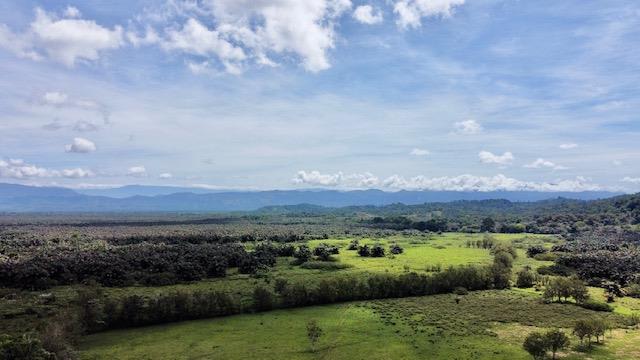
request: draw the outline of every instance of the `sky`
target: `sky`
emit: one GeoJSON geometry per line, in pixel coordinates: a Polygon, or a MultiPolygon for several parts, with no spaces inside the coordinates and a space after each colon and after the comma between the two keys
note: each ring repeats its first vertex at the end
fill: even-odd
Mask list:
{"type": "Polygon", "coordinates": [[[131,184],[195,186],[216,189],[303,189],[316,187],[341,189],[430,190],[640,191],[640,1],[474,0],[115,0],[67,1],[2,0],[0,10],[0,182],[85,188],[100,188],[131,184]]]}

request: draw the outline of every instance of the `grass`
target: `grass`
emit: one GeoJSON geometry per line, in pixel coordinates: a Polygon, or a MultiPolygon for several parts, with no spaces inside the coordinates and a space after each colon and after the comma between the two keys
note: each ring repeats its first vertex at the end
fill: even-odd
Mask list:
{"type": "MultiPolygon", "coordinates": [[[[542,304],[534,294],[516,291],[481,291],[462,296],[459,305],[455,301],[456,295],[440,295],[412,298],[381,300],[276,311],[272,312],[109,332],[87,336],[81,344],[82,359],[250,359],[390,359],[530,359],[521,347],[522,339],[531,331],[558,327],[569,328],[579,318],[602,317],[621,327],[622,315],[595,313],[570,304],[542,304]],[[311,319],[317,320],[324,333],[315,352],[311,352],[305,331],[306,323],[311,319]]],[[[617,329],[588,356],[594,359],[633,358],[640,349],[637,330],[617,329]]],[[[569,358],[584,358],[583,354],[568,351],[569,358]]]]}
{"type": "MultiPolygon", "coordinates": [[[[358,256],[356,251],[348,251],[347,247],[352,238],[319,240],[310,241],[309,246],[314,247],[323,242],[341,247],[340,254],[334,256],[337,261],[324,265],[313,263],[304,267],[291,265],[291,258],[279,258],[276,266],[265,277],[257,278],[230,270],[228,276],[224,278],[207,279],[197,282],[158,287],[139,286],[104,289],[106,296],[121,296],[133,294],[148,296],[161,292],[169,292],[179,290],[220,290],[235,294],[249,303],[254,288],[258,285],[267,283],[278,277],[285,278],[291,281],[304,281],[312,283],[321,279],[349,273],[366,272],[381,272],[398,273],[410,271],[421,272],[430,272],[438,268],[443,269],[450,266],[473,264],[489,264],[493,259],[488,249],[466,248],[467,241],[481,239],[485,234],[446,233],[421,236],[395,236],[379,239],[360,239],[361,244],[381,243],[388,250],[389,244],[396,242],[404,248],[404,253],[392,257],[374,258],[365,258],[358,256]]],[[[61,286],[42,292],[21,291],[13,289],[0,289],[0,325],[5,332],[19,332],[32,328],[34,323],[46,318],[68,302],[72,298],[75,291],[73,286],[61,286]],[[46,305],[38,296],[43,293],[52,293],[57,300],[46,305]]],[[[495,240],[517,244],[519,255],[515,263],[515,269],[527,265],[533,268],[552,263],[527,258],[524,249],[530,244],[541,244],[548,247],[558,240],[554,236],[523,234],[492,234],[495,240]]]]}

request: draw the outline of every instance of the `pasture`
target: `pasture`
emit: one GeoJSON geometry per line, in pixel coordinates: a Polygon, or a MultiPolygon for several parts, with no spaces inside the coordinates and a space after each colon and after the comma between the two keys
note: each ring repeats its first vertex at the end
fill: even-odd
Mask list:
{"type": "MultiPolygon", "coordinates": [[[[536,294],[516,290],[472,292],[462,296],[459,303],[455,302],[456,295],[451,294],[399,299],[391,299],[282,310],[118,331],[113,331],[87,336],[81,344],[81,354],[83,359],[285,359],[527,359],[531,358],[521,347],[523,338],[531,331],[552,328],[570,328],[577,319],[603,317],[617,328],[609,333],[602,345],[595,345],[588,357],[595,359],[635,359],[638,349],[633,343],[639,339],[639,331],[626,329],[624,316],[614,313],[596,313],[571,304],[542,304],[536,294]],[[324,333],[313,352],[305,330],[308,320],[317,320],[324,333]]],[[[569,359],[585,358],[585,354],[571,350],[563,355],[569,359]]],[[[578,343],[578,339],[572,338],[574,345],[578,343]]]]}

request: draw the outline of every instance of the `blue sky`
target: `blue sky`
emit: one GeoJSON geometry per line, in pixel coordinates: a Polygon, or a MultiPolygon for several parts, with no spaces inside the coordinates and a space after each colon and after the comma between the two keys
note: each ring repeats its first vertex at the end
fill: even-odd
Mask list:
{"type": "Polygon", "coordinates": [[[312,187],[459,190],[640,190],[640,4],[635,1],[402,0],[369,1],[343,0],[240,0],[44,1],[0,1],[0,177],[1,182],[78,187],[101,187],[128,184],[155,184],[260,189],[312,187]]]}

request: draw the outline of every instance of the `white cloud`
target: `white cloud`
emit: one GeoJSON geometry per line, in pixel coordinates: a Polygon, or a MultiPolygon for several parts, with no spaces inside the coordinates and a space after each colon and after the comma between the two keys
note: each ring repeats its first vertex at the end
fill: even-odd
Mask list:
{"type": "Polygon", "coordinates": [[[612,163],[614,164],[612,165],[619,166],[623,165],[623,162],[619,160],[614,160],[612,163]]]}
{"type": "Polygon", "coordinates": [[[72,18],[77,18],[81,17],[81,12],[75,7],[71,6],[67,6],[63,14],[65,17],[72,18]]]}
{"type": "Polygon", "coordinates": [[[419,156],[425,156],[430,154],[430,152],[428,150],[419,148],[414,148],[410,153],[410,155],[419,156]]]}
{"type": "Polygon", "coordinates": [[[96,150],[96,146],[93,142],[89,140],[84,138],[76,137],[71,144],[65,145],[65,151],[72,153],[88,153],[92,152],[96,150]]]}
{"type": "Polygon", "coordinates": [[[621,181],[630,183],[635,184],[640,184],[640,177],[635,178],[626,176],[628,177],[624,177],[621,181]]]}
{"type": "Polygon", "coordinates": [[[524,165],[524,167],[529,168],[550,168],[556,170],[563,170],[567,169],[567,167],[553,163],[553,162],[546,160],[542,158],[539,158],[529,164],[524,165]]]}
{"type": "Polygon", "coordinates": [[[70,178],[84,178],[91,177],[95,176],[95,175],[92,171],[83,169],[81,168],[76,168],[72,169],[63,169],[61,173],[63,177],[70,178]]]}
{"type": "Polygon", "coordinates": [[[422,190],[443,191],[552,191],[566,191],[570,192],[581,191],[593,191],[602,190],[601,186],[592,183],[582,177],[578,177],[572,180],[561,180],[553,182],[535,182],[523,181],[507,177],[501,174],[491,177],[474,176],[469,174],[452,177],[448,177],[428,178],[424,176],[418,176],[407,179],[397,175],[391,176],[383,181],[383,186],[392,189],[422,190]]]}
{"type": "Polygon", "coordinates": [[[89,170],[79,168],[71,169],[64,169],[60,171],[49,169],[26,163],[20,159],[9,159],[8,161],[0,160],[0,178],[26,179],[35,178],[50,178],[54,177],[77,178],[85,178],[94,176],[94,173],[89,170]]]}
{"type": "Polygon", "coordinates": [[[128,169],[127,174],[129,176],[139,177],[143,177],[147,175],[146,168],[143,166],[133,166],[128,169]]]}
{"type": "Polygon", "coordinates": [[[410,28],[416,28],[421,26],[421,21],[423,17],[437,17],[446,18],[452,16],[455,7],[465,4],[465,0],[396,0],[394,6],[394,12],[398,17],[396,21],[398,26],[405,29],[410,28]]]}
{"type": "Polygon", "coordinates": [[[353,13],[352,17],[358,21],[358,22],[371,25],[380,23],[383,21],[383,17],[382,13],[379,9],[375,9],[370,5],[361,5],[356,8],[353,13]]]}
{"type": "Polygon", "coordinates": [[[475,176],[467,174],[453,177],[441,177],[429,178],[423,175],[407,178],[397,175],[393,175],[381,181],[374,175],[369,173],[345,175],[341,172],[333,174],[323,174],[317,171],[299,171],[292,181],[294,184],[327,187],[356,188],[380,188],[394,190],[401,190],[460,191],[564,191],[572,192],[579,191],[591,191],[604,190],[601,186],[592,183],[587,179],[580,177],[549,182],[540,182],[522,181],[499,174],[491,177],[475,176]]]}
{"type": "Polygon", "coordinates": [[[330,64],[327,52],[335,47],[336,34],[334,30],[338,20],[352,5],[350,0],[280,0],[276,1],[232,0],[204,0],[197,2],[180,2],[168,1],[165,7],[147,13],[140,21],[158,22],[162,24],[157,32],[150,28],[148,23],[143,24],[146,29],[144,35],[127,34],[127,38],[135,46],[146,43],[157,43],[166,50],[182,52],[196,58],[197,62],[187,61],[187,64],[202,64],[204,60],[215,64],[219,62],[227,72],[238,74],[250,62],[262,66],[277,66],[276,55],[284,60],[295,58],[307,71],[316,72],[329,68],[330,64]]]}
{"type": "Polygon", "coordinates": [[[48,13],[37,7],[35,11],[36,17],[26,32],[21,34],[14,33],[5,26],[0,24],[0,47],[5,48],[19,56],[38,60],[46,57],[70,67],[74,66],[78,60],[93,61],[98,59],[101,52],[107,50],[116,49],[124,44],[122,27],[118,26],[111,29],[102,26],[91,20],[79,19],[80,13],[76,8],[68,7],[64,12],[65,18],[60,18],[54,14],[48,13]]]}
{"type": "Polygon", "coordinates": [[[507,151],[501,155],[496,155],[490,152],[486,151],[481,151],[478,155],[481,162],[488,164],[496,164],[504,166],[512,163],[514,159],[513,153],[507,151]]]}
{"type": "Polygon", "coordinates": [[[159,176],[160,179],[169,179],[173,178],[173,175],[170,173],[161,173],[159,176]]]}
{"type": "Polygon", "coordinates": [[[29,34],[18,34],[13,32],[4,24],[0,24],[0,47],[12,53],[21,58],[25,58],[37,61],[41,60],[42,56],[36,51],[33,48],[29,34]]]}
{"type": "Polygon", "coordinates": [[[299,171],[291,181],[295,184],[302,184],[314,186],[330,186],[328,187],[342,186],[354,188],[365,188],[377,186],[379,182],[378,178],[372,174],[367,172],[359,174],[352,174],[346,175],[341,172],[333,174],[323,174],[315,170],[309,172],[303,171],[299,171]]]}
{"type": "Polygon", "coordinates": [[[161,42],[161,46],[166,50],[179,50],[189,54],[203,56],[217,56],[224,65],[227,71],[231,73],[240,73],[239,63],[247,57],[242,48],[234,46],[229,42],[222,38],[222,34],[215,30],[210,30],[196,19],[191,18],[178,30],[168,30],[166,39],[161,42]]]}
{"type": "Polygon", "coordinates": [[[476,120],[470,119],[468,120],[462,121],[454,123],[454,128],[456,133],[461,134],[468,135],[477,134],[483,130],[482,126],[476,120]]]}
{"type": "Polygon", "coordinates": [[[64,93],[59,92],[55,91],[57,92],[48,92],[43,95],[43,99],[44,103],[51,105],[61,105],[67,102],[68,98],[68,95],[64,93]]]}
{"type": "Polygon", "coordinates": [[[573,149],[578,147],[578,144],[574,143],[566,143],[559,145],[559,148],[564,150],[573,149]]]}

